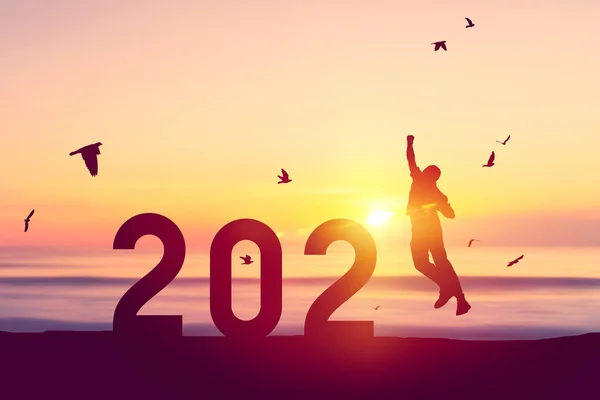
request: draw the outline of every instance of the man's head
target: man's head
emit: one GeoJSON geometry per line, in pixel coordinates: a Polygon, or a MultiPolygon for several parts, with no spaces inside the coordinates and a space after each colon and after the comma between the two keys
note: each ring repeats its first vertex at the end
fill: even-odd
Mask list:
{"type": "Polygon", "coordinates": [[[439,179],[441,175],[441,171],[438,167],[434,165],[430,165],[423,170],[423,174],[430,180],[433,182],[435,182],[439,179]]]}

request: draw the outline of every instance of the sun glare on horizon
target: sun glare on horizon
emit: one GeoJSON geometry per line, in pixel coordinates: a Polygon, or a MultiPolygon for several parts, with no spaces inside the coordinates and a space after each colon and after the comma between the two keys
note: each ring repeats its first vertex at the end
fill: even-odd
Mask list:
{"type": "Polygon", "coordinates": [[[394,212],[386,210],[375,210],[368,215],[367,220],[367,224],[368,224],[372,226],[381,226],[385,224],[394,214],[394,212]]]}

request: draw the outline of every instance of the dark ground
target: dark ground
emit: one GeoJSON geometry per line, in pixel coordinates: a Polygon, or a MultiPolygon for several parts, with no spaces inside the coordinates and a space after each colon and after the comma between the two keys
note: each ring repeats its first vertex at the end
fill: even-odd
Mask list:
{"type": "Polygon", "coordinates": [[[135,339],[120,337],[110,331],[90,332],[16,333],[0,332],[0,399],[165,399],[330,399],[503,399],[600,399],[600,333],[533,341],[465,341],[459,340],[380,337],[352,341],[343,339],[315,341],[301,336],[279,336],[248,340],[219,337],[183,337],[176,339],[135,339]]]}

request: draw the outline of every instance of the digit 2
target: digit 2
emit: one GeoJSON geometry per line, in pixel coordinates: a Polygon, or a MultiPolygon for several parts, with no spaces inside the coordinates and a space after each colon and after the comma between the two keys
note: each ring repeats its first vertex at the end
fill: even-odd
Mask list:
{"type": "Polygon", "coordinates": [[[138,281],[122,296],[115,309],[113,320],[113,331],[117,333],[150,334],[182,336],[182,315],[137,315],[140,309],[152,298],[168,285],[177,275],[181,269],[185,259],[186,249],[183,234],[174,222],[162,215],[151,213],[137,215],[129,219],[119,228],[114,239],[113,249],[134,249],[138,240],[145,235],[152,235],[160,239],[164,248],[163,255],[159,263],[146,275],[138,281]]]}
{"type": "Polygon", "coordinates": [[[239,219],[229,223],[221,228],[215,236],[211,244],[210,253],[210,308],[211,316],[215,325],[225,336],[242,338],[253,337],[265,337],[276,327],[280,319],[282,311],[282,250],[280,242],[275,233],[265,223],[252,219],[239,219]],[[231,253],[234,246],[242,240],[251,240],[259,247],[261,256],[260,269],[261,275],[260,280],[261,294],[260,309],[256,317],[248,321],[237,318],[232,309],[232,276],[231,253]]]}
{"type": "Polygon", "coordinates": [[[322,337],[330,335],[339,336],[355,335],[361,337],[372,337],[374,333],[374,321],[328,321],[332,314],[337,309],[366,284],[374,271],[377,257],[376,245],[370,233],[358,223],[348,219],[332,219],[318,226],[311,234],[307,240],[304,255],[325,255],[328,247],[335,241],[343,240],[351,244],[355,251],[355,260],[350,270],[323,292],[313,303],[309,309],[305,319],[304,332],[305,336],[322,337]]]}

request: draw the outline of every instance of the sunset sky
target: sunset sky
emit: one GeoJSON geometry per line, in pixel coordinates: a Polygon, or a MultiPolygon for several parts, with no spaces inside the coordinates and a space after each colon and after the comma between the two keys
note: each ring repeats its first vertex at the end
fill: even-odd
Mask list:
{"type": "Polygon", "coordinates": [[[407,243],[411,223],[404,213],[411,181],[405,157],[406,134],[414,134],[417,162],[422,168],[435,163],[443,172],[438,184],[456,211],[457,219],[443,221],[447,244],[461,244],[476,236],[487,246],[600,245],[600,102],[599,1],[509,0],[498,2],[464,1],[346,1],[296,0],[126,1],[18,1],[0,1],[0,246],[110,248],[117,229],[131,216],[152,211],[169,217],[182,229],[189,247],[206,252],[215,233],[228,222],[238,218],[255,218],[269,225],[285,242],[303,244],[313,228],[331,218],[350,218],[370,228],[379,243],[407,243]],[[80,156],[68,157],[71,150],[100,141],[99,176],[91,177],[80,156]],[[374,228],[366,224],[368,215],[376,209],[395,213],[387,224],[374,228]],[[286,168],[293,183],[277,185],[279,169],[286,168]],[[29,232],[23,234],[23,220],[32,208],[36,209],[29,232]],[[431,42],[447,40],[448,51],[434,52],[431,42]],[[492,150],[496,151],[496,167],[482,168],[492,150]],[[465,15],[472,19],[476,27],[465,30],[465,15]],[[511,135],[506,147],[495,143],[511,135]]]}

